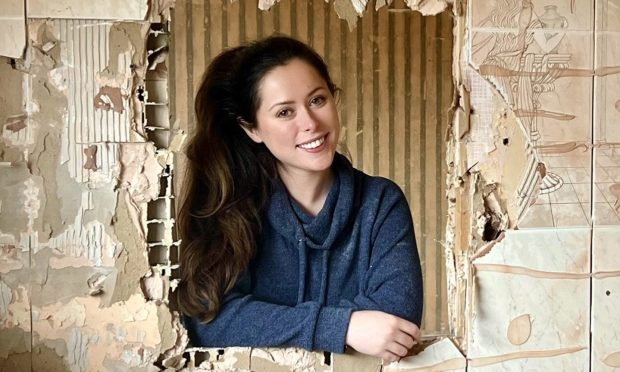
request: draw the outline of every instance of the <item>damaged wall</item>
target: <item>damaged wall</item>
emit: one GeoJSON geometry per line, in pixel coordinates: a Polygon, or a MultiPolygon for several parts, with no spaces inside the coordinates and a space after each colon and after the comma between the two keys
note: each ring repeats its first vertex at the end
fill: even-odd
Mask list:
{"type": "MultiPolygon", "coordinates": [[[[27,47],[23,53],[9,55],[20,59],[0,58],[0,75],[4,88],[0,93],[0,121],[2,128],[0,157],[0,371],[156,370],[155,365],[179,347],[183,348],[184,337],[177,318],[167,307],[167,291],[156,289],[170,287],[169,278],[161,275],[161,268],[149,261],[149,240],[166,234],[152,233],[149,204],[166,198],[166,188],[160,185],[160,180],[170,178],[171,156],[167,143],[150,138],[148,105],[166,106],[167,74],[165,68],[151,69],[149,40],[164,33],[150,23],[162,20],[158,13],[147,19],[147,13],[156,3],[99,2],[98,8],[79,2],[67,2],[60,8],[55,8],[60,3],[28,2],[27,19],[14,34],[28,33],[27,47]],[[157,96],[163,93],[164,99],[155,102],[149,98],[146,86],[157,96]],[[138,20],[133,22],[113,21],[109,19],[138,20]]],[[[167,208],[168,221],[173,210],[167,208]]]]}
{"type": "MultiPolygon", "coordinates": [[[[619,1],[512,0],[487,2],[452,1],[455,23],[453,34],[442,18],[417,18],[425,27],[398,17],[406,13],[402,3],[354,1],[259,1],[266,14],[240,2],[194,2],[180,6],[176,15],[188,21],[174,23],[174,75],[190,76],[171,85],[171,108],[168,104],[168,32],[165,26],[135,20],[162,21],[169,13],[169,1],[151,1],[146,7],[108,0],[101,9],[71,1],[86,18],[49,13],[50,19],[0,17],[0,29],[14,34],[17,44],[6,44],[17,59],[0,59],[0,125],[0,370],[194,370],[313,371],[516,370],[578,370],[609,371],[620,368],[620,342],[617,309],[620,305],[620,260],[615,250],[620,237],[620,98],[619,1]],[[207,60],[223,47],[279,29],[305,38],[326,56],[333,69],[355,63],[363,79],[335,74],[345,90],[343,120],[347,128],[345,140],[353,158],[368,171],[401,177],[397,167],[390,169],[390,159],[402,156],[397,144],[380,136],[376,166],[372,136],[358,136],[357,122],[375,121],[376,114],[349,108],[360,98],[357,82],[376,81],[378,91],[401,92],[401,62],[376,71],[373,53],[356,46],[364,43],[388,50],[377,55],[395,55],[421,69],[424,59],[417,52],[426,48],[426,57],[449,63],[444,46],[436,49],[437,39],[454,38],[453,78],[458,92],[452,119],[439,108],[418,118],[420,106],[412,106],[408,115],[405,100],[386,101],[364,89],[363,96],[379,99],[382,117],[378,128],[400,128],[402,116],[418,121],[452,120],[447,142],[439,149],[446,154],[447,200],[437,207],[447,211],[447,233],[424,237],[445,246],[445,267],[436,255],[437,272],[445,270],[448,292],[441,306],[449,310],[449,337],[431,337],[399,363],[384,366],[376,359],[357,354],[335,355],[292,349],[229,348],[224,350],[185,348],[185,334],[167,304],[168,292],[175,287],[178,247],[173,230],[175,152],[180,150],[185,130],[192,127],[190,99],[207,60]],[[112,8],[134,22],[92,21],[118,18],[104,11],[112,8]],[[27,25],[28,48],[20,47],[18,25],[27,25]],[[339,36],[330,38],[310,32],[312,24],[339,36]],[[403,29],[425,35],[428,41],[402,37],[403,29]],[[342,23],[324,9],[332,8],[349,24],[342,23]],[[204,18],[209,26],[222,32],[204,34],[204,18]],[[377,82],[387,76],[387,88],[377,82]],[[173,112],[176,128],[167,120],[173,112]]],[[[433,13],[447,8],[442,1],[406,2],[407,7],[433,13]]],[[[430,92],[452,88],[427,85],[418,93],[430,99],[430,92]]],[[[427,178],[428,185],[444,184],[443,171],[427,178]]],[[[430,65],[427,74],[447,74],[450,68],[430,65]]],[[[443,141],[443,131],[428,137],[427,145],[443,141]]],[[[415,95],[421,83],[412,77],[409,94],[415,95]]],[[[410,191],[424,184],[415,178],[409,184],[410,191]]],[[[425,323],[441,324],[426,315],[425,323]]]]}
{"type": "Polygon", "coordinates": [[[609,311],[619,305],[618,278],[620,267],[616,254],[610,254],[620,238],[620,214],[618,189],[620,162],[617,125],[620,115],[615,103],[620,97],[620,54],[617,25],[619,2],[603,0],[581,1],[528,1],[512,0],[485,4],[478,2],[461,3],[455,8],[458,18],[454,41],[460,50],[456,64],[455,75],[459,96],[449,148],[449,229],[447,234],[449,281],[450,324],[453,337],[467,357],[468,370],[577,370],[610,371],[619,368],[620,343],[617,314],[609,311]]]}

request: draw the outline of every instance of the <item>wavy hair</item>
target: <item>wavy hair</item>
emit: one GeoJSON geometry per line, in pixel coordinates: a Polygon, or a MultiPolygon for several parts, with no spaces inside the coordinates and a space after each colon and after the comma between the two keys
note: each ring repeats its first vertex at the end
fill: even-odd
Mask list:
{"type": "Polygon", "coordinates": [[[233,287],[241,273],[247,268],[255,250],[255,245],[261,226],[261,209],[270,195],[272,182],[277,176],[276,160],[264,145],[253,142],[243,130],[242,126],[252,130],[256,125],[256,113],[260,103],[259,89],[264,76],[276,67],[285,65],[293,59],[299,59],[314,67],[324,80],[334,96],[337,90],[322,59],[312,48],[297,40],[283,36],[273,36],[252,43],[223,51],[208,66],[195,99],[196,126],[185,151],[187,158],[184,183],[182,187],[180,208],[177,215],[177,227],[181,238],[180,251],[180,281],[177,291],[177,305],[181,312],[205,322],[212,320],[218,314],[223,295],[233,287]]]}

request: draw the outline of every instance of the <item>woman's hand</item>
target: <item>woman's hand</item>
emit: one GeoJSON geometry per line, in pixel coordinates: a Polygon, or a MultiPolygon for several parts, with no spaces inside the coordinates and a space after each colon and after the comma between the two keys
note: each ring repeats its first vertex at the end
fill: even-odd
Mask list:
{"type": "Polygon", "coordinates": [[[417,325],[406,320],[390,314],[379,311],[356,311],[352,313],[346,337],[346,344],[358,351],[362,353],[382,358],[385,364],[396,361],[407,355],[410,348],[420,340],[421,334],[420,330],[417,325]]]}

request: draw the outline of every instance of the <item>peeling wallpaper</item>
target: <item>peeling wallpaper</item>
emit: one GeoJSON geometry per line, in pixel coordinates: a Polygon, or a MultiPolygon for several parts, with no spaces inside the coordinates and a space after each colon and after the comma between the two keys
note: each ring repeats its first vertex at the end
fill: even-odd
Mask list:
{"type": "MultiPolygon", "coordinates": [[[[151,140],[145,130],[147,123],[146,107],[150,104],[165,105],[167,101],[146,102],[146,81],[167,81],[165,62],[155,71],[149,71],[148,44],[153,38],[168,39],[161,24],[145,21],[148,3],[132,9],[130,5],[100,3],[101,9],[74,2],[61,9],[54,4],[30,2],[26,26],[29,40],[22,59],[2,59],[0,70],[4,87],[0,94],[0,119],[3,125],[0,152],[0,283],[0,371],[44,370],[49,371],[155,370],[166,357],[180,354],[187,342],[178,318],[167,306],[169,279],[150,264],[148,243],[149,227],[148,204],[160,198],[162,177],[170,177],[171,152],[151,140]],[[136,19],[132,22],[105,20],[117,18],[136,19]],[[67,8],[73,10],[69,17],[63,13],[67,8]]],[[[153,22],[169,12],[162,3],[152,10],[153,22]]]]}
{"type": "MultiPolygon", "coordinates": [[[[376,359],[349,351],[345,355],[311,352],[300,349],[226,348],[192,348],[175,312],[168,307],[168,296],[176,285],[178,242],[174,233],[174,171],[190,119],[170,124],[168,0],[123,2],[108,0],[91,5],[79,1],[30,2],[27,10],[21,1],[11,0],[5,16],[0,17],[0,371],[194,370],[194,371],[396,371],[592,370],[611,371],[620,368],[620,3],[617,0],[406,1],[394,11],[395,1],[335,0],[329,4],[344,22],[339,31],[357,30],[369,18],[367,13],[388,7],[393,13],[412,9],[427,14],[450,11],[454,18],[453,80],[456,86],[452,120],[446,142],[446,236],[438,236],[444,250],[449,329],[446,335],[427,335],[410,356],[386,366],[376,359]]],[[[257,7],[274,11],[288,0],[260,0],[257,7]]]]}

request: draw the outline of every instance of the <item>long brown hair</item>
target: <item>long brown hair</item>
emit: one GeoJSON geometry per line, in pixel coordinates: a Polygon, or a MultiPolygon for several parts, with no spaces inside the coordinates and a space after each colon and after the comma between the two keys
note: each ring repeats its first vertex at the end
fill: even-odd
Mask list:
{"type": "Polygon", "coordinates": [[[186,148],[187,164],[184,184],[181,191],[181,206],[177,215],[178,229],[182,240],[180,246],[180,281],[177,291],[178,307],[183,313],[207,322],[213,319],[218,313],[223,295],[233,287],[240,273],[246,269],[255,251],[255,245],[261,224],[261,209],[270,195],[272,182],[277,175],[276,160],[264,145],[253,142],[242,129],[256,127],[256,112],[260,104],[259,87],[264,76],[273,69],[297,58],[313,66],[326,82],[333,95],[337,89],[330,77],[324,61],[314,50],[297,40],[282,36],[274,36],[253,43],[224,51],[211,62],[204,76],[195,100],[197,125],[186,148]]]}

